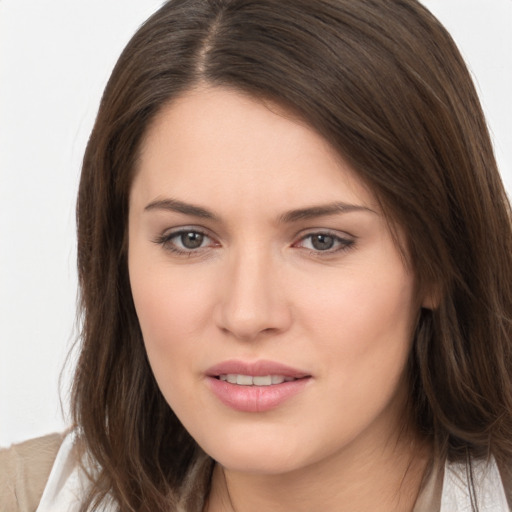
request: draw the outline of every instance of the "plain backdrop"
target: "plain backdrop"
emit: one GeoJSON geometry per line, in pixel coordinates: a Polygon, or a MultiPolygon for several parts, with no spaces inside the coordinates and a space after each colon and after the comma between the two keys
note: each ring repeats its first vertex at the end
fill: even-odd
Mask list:
{"type": "MultiPolygon", "coordinates": [[[[102,90],[121,50],[142,21],[162,4],[161,0],[7,0],[0,0],[0,446],[65,428],[72,357],[59,385],[62,367],[76,335],[75,315],[76,283],[74,208],[82,154],[94,120],[102,90]]],[[[508,191],[512,189],[512,0],[424,0],[424,4],[440,18],[457,42],[474,76],[492,133],[499,165],[508,191]]]]}

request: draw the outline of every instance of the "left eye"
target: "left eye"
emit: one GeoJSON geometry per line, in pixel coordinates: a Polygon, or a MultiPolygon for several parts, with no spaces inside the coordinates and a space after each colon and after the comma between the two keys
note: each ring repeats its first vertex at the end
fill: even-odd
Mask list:
{"type": "Polygon", "coordinates": [[[312,233],[302,238],[297,245],[301,247],[315,251],[324,252],[330,251],[332,252],[350,247],[354,242],[352,240],[340,237],[330,233],[312,233]]]}

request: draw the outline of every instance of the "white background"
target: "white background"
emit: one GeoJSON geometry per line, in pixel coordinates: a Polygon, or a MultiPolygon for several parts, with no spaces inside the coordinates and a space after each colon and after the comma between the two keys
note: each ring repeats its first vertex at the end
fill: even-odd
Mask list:
{"type": "MultiPolygon", "coordinates": [[[[64,373],[59,392],[59,376],[66,356],[75,338],[76,270],[75,260],[74,209],[81,158],[93,123],[102,90],[121,50],[142,21],[161,4],[160,0],[0,0],[0,446],[65,428],[66,422],[61,413],[60,396],[66,409],[69,371],[64,373]]],[[[499,165],[508,190],[512,191],[512,62],[512,0],[424,0],[425,4],[438,16],[455,38],[474,75],[493,135],[499,165]]]]}

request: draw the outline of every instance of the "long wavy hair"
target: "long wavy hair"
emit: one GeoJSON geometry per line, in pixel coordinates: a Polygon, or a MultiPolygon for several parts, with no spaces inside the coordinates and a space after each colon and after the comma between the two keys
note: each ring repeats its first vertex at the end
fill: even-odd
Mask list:
{"type": "Polygon", "coordinates": [[[198,454],[198,448],[160,393],[147,359],[131,293],[127,265],[127,231],[128,201],[141,143],[150,123],[166,104],[198,83],[227,87],[276,102],[296,114],[321,134],[351,165],[377,197],[391,225],[405,232],[407,254],[418,282],[418,293],[435,290],[436,308],[421,310],[409,363],[409,401],[415,429],[433,444],[435,456],[452,460],[493,455],[502,468],[512,459],[512,237],[510,207],[497,168],[485,120],[472,80],[457,47],[440,22],[415,0],[170,0],[143,24],[124,50],[108,82],[84,158],[77,206],[79,279],[82,321],[79,358],[73,388],[73,415],[84,451],[95,460],[97,469],[84,511],[109,495],[123,511],[173,510],[178,491],[198,454]]]}

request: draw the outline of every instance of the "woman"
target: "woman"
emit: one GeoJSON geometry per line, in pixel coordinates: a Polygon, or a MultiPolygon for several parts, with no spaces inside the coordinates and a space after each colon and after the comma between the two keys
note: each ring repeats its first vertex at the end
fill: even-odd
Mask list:
{"type": "Polygon", "coordinates": [[[512,392],[511,378],[512,242],[509,205],[496,168],[486,126],[470,76],[451,38],[430,13],[414,0],[283,0],[176,0],[167,3],[140,29],[124,51],[107,86],[85,156],[78,200],[78,249],[83,321],[81,353],[73,387],[75,430],[62,445],[38,510],[127,510],[246,511],[264,507],[270,510],[508,510],[511,474],[512,392]]]}

